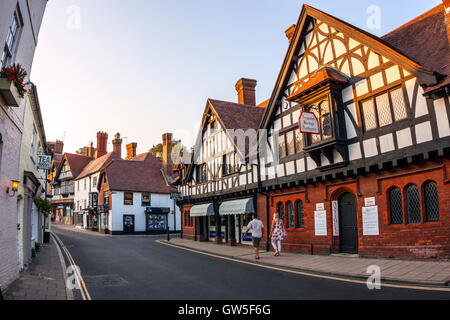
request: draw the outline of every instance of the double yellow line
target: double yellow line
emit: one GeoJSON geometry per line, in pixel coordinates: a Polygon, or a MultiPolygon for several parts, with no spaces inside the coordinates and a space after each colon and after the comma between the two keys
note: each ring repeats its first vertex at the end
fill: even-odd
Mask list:
{"type": "Polygon", "coordinates": [[[62,249],[66,255],[67,258],[74,272],[75,277],[82,296],[83,300],[92,300],[84,281],[78,268],[79,268],[75,263],[74,259],[73,258],[62,241],[57,235],[52,232],[51,234],[57,243],[62,249]]]}

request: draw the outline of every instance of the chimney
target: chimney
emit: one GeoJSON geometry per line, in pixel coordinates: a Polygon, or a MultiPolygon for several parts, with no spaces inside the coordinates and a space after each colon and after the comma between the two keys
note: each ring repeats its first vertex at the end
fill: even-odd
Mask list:
{"type": "Polygon", "coordinates": [[[88,156],[90,157],[94,157],[94,153],[93,142],[91,142],[89,147],[88,150],[88,156]]]}
{"type": "Polygon", "coordinates": [[[287,39],[288,37],[289,43],[290,43],[293,37],[295,32],[296,26],[295,24],[294,24],[290,26],[285,32],[287,39]]]}
{"type": "Polygon", "coordinates": [[[163,154],[162,158],[163,162],[163,169],[168,177],[172,174],[173,163],[172,160],[172,133],[166,133],[162,135],[163,143],[163,154]]]}
{"type": "Polygon", "coordinates": [[[450,0],[443,0],[445,15],[445,23],[446,25],[448,42],[450,43],[450,0]]]}
{"type": "Polygon", "coordinates": [[[56,140],[55,145],[54,153],[57,154],[63,154],[64,142],[59,140],[56,140]]]}
{"type": "Polygon", "coordinates": [[[256,99],[255,88],[257,84],[257,80],[242,78],[237,82],[235,87],[238,94],[238,103],[241,104],[256,106],[256,99]]]}
{"type": "Polygon", "coordinates": [[[126,145],[127,153],[126,161],[127,160],[132,160],[136,155],[137,143],[131,143],[126,145]]]}
{"type": "Polygon", "coordinates": [[[113,146],[113,151],[118,157],[122,158],[122,154],[121,156],[122,150],[122,140],[120,134],[121,133],[116,133],[115,138],[112,142],[113,146]]]}
{"type": "Polygon", "coordinates": [[[105,132],[98,132],[97,135],[97,145],[96,158],[99,158],[104,155],[107,154],[107,146],[108,134],[105,132]]]}

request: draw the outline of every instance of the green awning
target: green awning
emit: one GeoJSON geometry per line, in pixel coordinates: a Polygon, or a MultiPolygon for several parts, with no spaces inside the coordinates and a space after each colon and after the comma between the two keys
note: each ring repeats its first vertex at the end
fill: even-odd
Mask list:
{"type": "Polygon", "coordinates": [[[255,213],[253,202],[253,198],[249,198],[247,199],[243,199],[228,201],[223,202],[220,207],[219,210],[219,214],[222,215],[235,215],[250,214],[255,213]]]}
{"type": "Polygon", "coordinates": [[[193,217],[213,216],[215,215],[213,205],[213,203],[207,203],[209,204],[195,205],[193,206],[190,211],[190,216],[193,217]]]}

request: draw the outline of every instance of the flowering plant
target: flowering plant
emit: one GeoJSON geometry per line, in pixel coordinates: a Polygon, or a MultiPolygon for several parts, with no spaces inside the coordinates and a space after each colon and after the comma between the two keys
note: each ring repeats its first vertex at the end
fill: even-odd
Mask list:
{"type": "Polygon", "coordinates": [[[1,71],[0,72],[0,78],[6,78],[14,82],[15,85],[21,98],[23,98],[25,93],[27,92],[23,84],[25,78],[27,74],[26,70],[19,64],[13,64],[12,66],[8,67],[2,67],[1,71]]]}

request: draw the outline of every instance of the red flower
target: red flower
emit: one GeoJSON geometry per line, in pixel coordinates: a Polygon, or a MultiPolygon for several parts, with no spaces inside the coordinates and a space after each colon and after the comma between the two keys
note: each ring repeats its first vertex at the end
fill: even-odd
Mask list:
{"type": "Polygon", "coordinates": [[[24,94],[25,93],[29,91],[27,89],[23,89],[24,94]]]}
{"type": "Polygon", "coordinates": [[[24,80],[23,82],[23,79],[21,79],[19,80],[20,84],[23,84],[24,80]]]}
{"type": "Polygon", "coordinates": [[[12,82],[14,80],[17,78],[13,75],[10,75],[9,78],[12,82]]]}

